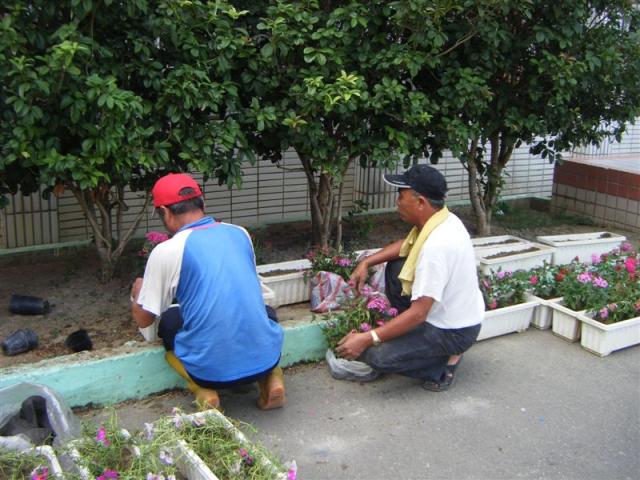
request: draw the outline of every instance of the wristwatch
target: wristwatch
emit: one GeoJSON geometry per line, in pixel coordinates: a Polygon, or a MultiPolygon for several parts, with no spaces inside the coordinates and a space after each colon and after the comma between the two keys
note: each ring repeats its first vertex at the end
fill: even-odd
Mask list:
{"type": "Polygon", "coordinates": [[[372,337],[373,341],[373,345],[376,346],[380,345],[382,342],[380,338],[376,332],[374,331],[376,330],[370,330],[370,333],[372,337]]]}

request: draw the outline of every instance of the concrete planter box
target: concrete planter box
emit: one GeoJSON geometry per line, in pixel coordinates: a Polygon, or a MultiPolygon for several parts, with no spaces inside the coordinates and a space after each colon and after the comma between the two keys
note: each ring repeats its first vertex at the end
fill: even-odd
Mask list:
{"type": "Polygon", "coordinates": [[[261,282],[273,292],[275,297],[271,306],[276,307],[291,304],[304,302],[309,300],[309,286],[304,277],[304,270],[309,269],[311,265],[309,261],[305,259],[277,263],[267,264],[257,266],[257,271],[261,282]],[[281,274],[274,274],[278,271],[288,271],[291,270],[297,270],[293,272],[281,274]],[[272,275],[264,276],[268,273],[272,273],[272,275]]]}
{"type": "Polygon", "coordinates": [[[604,324],[593,319],[585,313],[579,316],[579,320],[582,322],[581,345],[585,349],[602,357],[606,356],[614,351],[635,345],[640,344],[640,316],[634,318],[611,324],[604,324]]]}
{"type": "Polygon", "coordinates": [[[488,274],[499,269],[503,271],[513,271],[523,269],[527,270],[533,268],[543,265],[544,261],[551,263],[554,248],[543,244],[531,242],[525,243],[507,244],[497,247],[488,247],[476,252],[476,258],[478,262],[479,268],[483,274],[488,274]],[[499,254],[505,254],[499,257],[493,257],[499,254]],[[526,251],[533,248],[537,249],[534,251],[526,251]]]}
{"type": "Polygon", "coordinates": [[[575,342],[580,339],[581,331],[581,323],[578,316],[585,311],[575,311],[565,307],[562,301],[557,302],[548,304],[553,311],[552,318],[552,332],[565,340],[571,342],[575,342]]]}
{"type": "Polygon", "coordinates": [[[565,264],[570,263],[577,255],[581,261],[590,261],[592,254],[601,254],[606,253],[617,247],[626,240],[625,236],[609,232],[594,232],[590,233],[545,236],[537,236],[538,242],[554,247],[553,264],[565,264]],[[602,239],[602,235],[607,235],[608,237],[602,239]]]}
{"type": "Polygon", "coordinates": [[[535,310],[531,323],[532,326],[541,330],[546,330],[552,327],[553,310],[549,303],[557,303],[561,301],[563,297],[559,297],[550,299],[544,299],[530,293],[526,293],[525,298],[529,301],[533,301],[539,303],[535,310]]]}
{"type": "Polygon", "coordinates": [[[529,326],[538,303],[533,301],[526,302],[485,312],[481,329],[479,333],[478,340],[482,340],[490,338],[515,332],[520,332],[526,330],[529,326]]]}

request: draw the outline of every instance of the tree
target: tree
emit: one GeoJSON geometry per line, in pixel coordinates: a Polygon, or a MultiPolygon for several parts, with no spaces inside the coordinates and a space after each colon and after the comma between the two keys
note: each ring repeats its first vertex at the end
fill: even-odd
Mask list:
{"type": "Polygon", "coordinates": [[[480,235],[490,234],[492,213],[499,197],[504,171],[514,149],[524,142],[531,145],[531,152],[553,161],[561,160],[562,152],[583,144],[597,144],[611,135],[619,141],[627,122],[632,122],[640,113],[640,46],[638,34],[638,10],[628,0],[561,0],[550,3],[538,0],[512,2],[496,0],[482,3],[463,1],[440,23],[437,32],[415,20],[433,2],[425,1],[403,2],[402,18],[407,28],[414,32],[410,42],[420,49],[423,36],[442,35],[446,46],[455,47],[435,64],[424,66],[416,80],[416,86],[437,104],[427,141],[431,160],[436,162],[446,147],[460,158],[468,172],[469,191],[480,235]]]}
{"type": "Polygon", "coordinates": [[[238,90],[233,77],[252,52],[247,33],[236,25],[243,13],[221,0],[214,3],[197,1],[27,0],[2,3],[0,12],[0,193],[33,192],[42,184],[55,194],[70,189],[91,226],[102,267],[102,280],[110,279],[117,261],[150,202],[149,189],[157,177],[165,172],[190,169],[219,177],[221,182],[239,182],[241,160],[254,158],[240,127],[238,90]],[[128,230],[122,232],[122,216],[127,207],[124,200],[125,188],[140,192],[145,201],[128,230]]]}
{"type": "Polygon", "coordinates": [[[353,162],[381,167],[390,167],[421,154],[425,130],[435,106],[426,95],[416,90],[410,82],[410,71],[418,71],[415,61],[402,39],[404,33],[394,30],[390,19],[395,13],[389,2],[339,1],[276,1],[263,11],[252,12],[257,17],[251,29],[253,41],[260,54],[243,74],[242,82],[251,99],[257,131],[251,138],[258,154],[277,162],[284,151],[292,147],[298,154],[307,179],[311,212],[313,243],[327,248],[334,232],[333,245],[339,245],[341,238],[341,187],[344,174],[353,162]]]}

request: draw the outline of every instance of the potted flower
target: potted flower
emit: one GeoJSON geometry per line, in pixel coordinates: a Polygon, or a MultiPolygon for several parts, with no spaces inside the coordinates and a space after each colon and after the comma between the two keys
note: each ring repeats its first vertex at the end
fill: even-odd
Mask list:
{"type": "Polygon", "coordinates": [[[635,252],[629,255],[620,257],[609,263],[609,267],[614,266],[609,278],[610,284],[607,299],[594,304],[581,317],[582,326],[581,345],[586,349],[601,356],[605,356],[616,350],[640,343],[640,260],[635,252]]]}
{"type": "Polygon", "coordinates": [[[528,273],[524,271],[513,272],[499,270],[488,275],[480,275],[480,288],[485,304],[485,314],[478,339],[481,340],[509,333],[523,331],[527,329],[532,319],[535,307],[539,304],[535,301],[526,301],[525,295],[528,273]]]}
{"type": "Polygon", "coordinates": [[[553,309],[549,305],[550,302],[555,303],[561,301],[559,290],[559,282],[567,272],[564,267],[551,264],[545,261],[542,266],[533,269],[529,271],[528,282],[528,289],[525,296],[528,301],[536,301],[538,305],[535,310],[531,324],[537,328],[542,329],[547,329],[551,327],[553,309]]]}

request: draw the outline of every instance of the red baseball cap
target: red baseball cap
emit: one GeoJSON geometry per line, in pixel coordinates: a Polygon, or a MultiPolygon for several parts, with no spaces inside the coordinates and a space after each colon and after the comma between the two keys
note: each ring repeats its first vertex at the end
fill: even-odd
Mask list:
{"type": "Polygon", "coordinates": [[[197,182],[189,175],[181,173],[176,174],[169,174],[158,179],[152,190],[154,207],[170,205],[186,200],[197,197],[203,194],[197,182]],[[190,188],[194,191],[185,195],[180,195],[180,191],[186,188],[190,188]]]}

